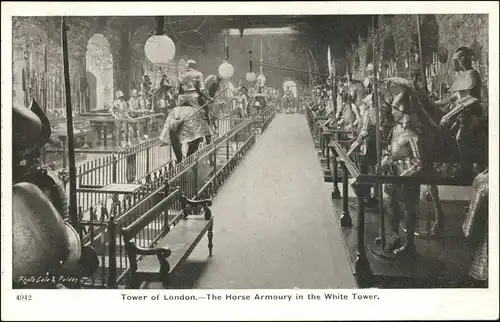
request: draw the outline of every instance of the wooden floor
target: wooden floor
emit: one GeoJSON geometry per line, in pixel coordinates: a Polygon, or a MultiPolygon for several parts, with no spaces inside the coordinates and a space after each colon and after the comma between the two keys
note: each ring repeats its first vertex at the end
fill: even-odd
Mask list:
{"type": "MultiPolygon", "coordinates": [[[[195,249],[179,274],[172,279],[172,288],[219,289],[288,289],[294,288],[311,289],[340,288],[348,289],[357,287],[351,271],[338,220],[333,212],[329,194],[325,189],[318,158],[304,116],[299,114],[279,114],[273,121],[218,194],[212,207],[214,218],[214,256],[209,258],[206,237],[195,249]]],[[[162,288],[160,283],[152,283],[149,288],[162,288]]]]}

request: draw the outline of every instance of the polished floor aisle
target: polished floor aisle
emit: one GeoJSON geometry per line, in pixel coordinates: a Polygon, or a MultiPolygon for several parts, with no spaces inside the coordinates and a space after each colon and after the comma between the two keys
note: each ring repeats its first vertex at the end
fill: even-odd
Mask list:
{"type": "MultiPolygon", "coordinates": [[[[214,215],[214,256],[208,259],[206,236],[193,252],[179,274],[172,281],[172,288],[219,289],[273,289],[355,288],[356,284],[348,262],[348,257],[342,239],[338,220],[333,213],[330,198],[321,174],[319,161],[304,115],[278,114],[232,175],[217,196],[211,209],[214,215]]],[[[153,283],[150,288],[160,288],[159,283],[153,283]]]]}

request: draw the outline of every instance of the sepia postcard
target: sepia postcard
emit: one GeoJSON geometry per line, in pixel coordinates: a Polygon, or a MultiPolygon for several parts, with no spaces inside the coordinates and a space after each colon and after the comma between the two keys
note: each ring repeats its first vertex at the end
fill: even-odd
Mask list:
{"type": "Polygon", "coordinates": [[[495,320],[499,319],[498,204],[498,57],[498,2],[350,2],[346,1],[264,2],[2,2],[2,206],[2,320],[312,320],[495,320]]]}

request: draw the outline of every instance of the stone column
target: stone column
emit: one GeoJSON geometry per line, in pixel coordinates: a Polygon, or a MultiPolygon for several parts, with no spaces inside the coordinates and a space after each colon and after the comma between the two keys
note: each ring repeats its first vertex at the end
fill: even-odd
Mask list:
{"type": "Polygon", "coordinates": [[[129,30],[125,29],[126,30],[121,30],[120,37],[120,49],[118,63],[119,61],[120,75],[120,82],[118,83],[119,87],[123,90],[126,96],[128,97],[133,86],[132,79],[133,72],[131,71],[132,65],[132,57],[131,38],[131,34],[129,30]]]}

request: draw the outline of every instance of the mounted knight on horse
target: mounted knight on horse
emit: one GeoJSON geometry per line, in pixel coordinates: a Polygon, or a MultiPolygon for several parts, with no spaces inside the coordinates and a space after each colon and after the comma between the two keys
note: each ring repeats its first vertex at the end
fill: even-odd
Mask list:
{"type": "Polygon", "coordinates": [[[196,69],[196,62],[192,60],[187,61],[188,68],[185,74],[179,76],[178,99],[178,103],[169,114],[159,138],[166,144],[171,144],[178,163],[183,159],[182,144],[187,143],[188,145],[187,157],[194,153],[198,150],[199,145],[204,138],[209,144],[213,131],[211,127],[213,123],[210,119],[209,103],[213,100],[219,88],[221,78],[211,75],[203,81],[203,74],[196,69]]]}

